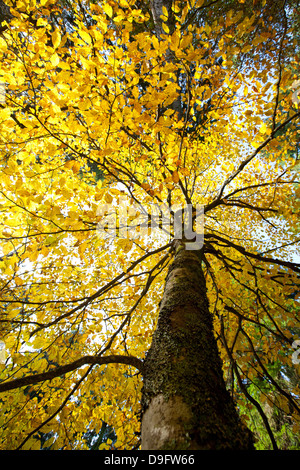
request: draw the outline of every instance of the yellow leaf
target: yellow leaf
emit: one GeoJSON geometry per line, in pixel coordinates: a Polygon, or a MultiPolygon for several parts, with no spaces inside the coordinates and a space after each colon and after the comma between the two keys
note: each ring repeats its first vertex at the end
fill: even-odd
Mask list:
{"type": "Polygon", "coordinates": [[[0,36],[0,50],[5,51],[7,50],[7,46],[6,41],[2,38],[0,36]]]}
{"type": "Polygon", "coordinates": [[[79,30],[78,32],[81,37],[86,43],[91,44],[91,38],[89,34],[85,31],[83,30],[79,30]]]}
{"type": "Polygon", "coordinates": [[[36,25],[38,27],[42,27],[47,25],[48,23],[48,21],[44,18],[38,18],[36,25]]]}
{"type": "Polygon", "coordinates": [[[50,57],[51,64],[55,67],[58,65],[60,60],[58,55],[59,54],[55,53],[50,57]]]}
{"type": "Polygon", "coordinates": [[[168,17],[168,11],[166,7],[164,6],[162,6],[162,13],[163,13],[160,17],[163,21],[167,21],[168,17]]]}
{"type": "Polygon", "coordinates": [[[186,168],[182,168],[179,170],[182,175],[185,176],[189,176],[190,174],[190,170],[186,168]]]}
{"type": "Polygon", "coordinates": [[[255,148],[258,148],[260,144],[257,142],[253,141],[252,143],[251,141],[251,145],[255,148]]]}
{"type": "Polygon", "coordinates": [[[122,250],[123,252],[127,253],[131,250],[133,243],[133,241],[129,239],[125,238],[126,239],[121,238],[117,240],[117,244],[118,248],[122,250]]]}
{"type": "Polygon", "coordinates": [[[175,170],[172,175],[172,179],[174,183],[178,183],[179,181],[179,175],[177,171],[175,170]]]}
{"type": "Polygon", "coordinates": [[[30,440],[25,443],[22,448],[25,450],[40,450],[41,446],[41,442],[39,440],[35,439],[31,440],[30,440]]]}
{"type": "Polygon", "coordinates": [[[110,193],[106,193],[104,197],[105,201],[109,204],[111,204],[113,200],[113,198],[110,193]]]}
{"type": "Polygon", "coordinates": [[[61,36],[58,30],[56,29],[52,34],[51,36],[52,40],[53,46],[56,50],[60,44],[61,42],[61,36]]]}
{"type": "Polygon", "coordinates": [[[113,11],[112,7],[108,4],[107,3],[103,5],[103,9],[106,14],[111,18],[113,15],[113,11]]]}
{"type": "Polygon", "coordinates": [[[172,36],[171,39],[171,46],[172,50],[176,51],[179,47],[180,37],[177,31],[175,31],[172,36]]]}
{"type": "Polygon", "coordinates": [[[192,36],[191,35],[187,35],[183,37],[180,43],[180,48],[183,49],[187,48],[191,42],[192,38],[192,36]]]}
{"type": "Polygon", "coordinates": [[[75,160],[70,160],[68,161],[64,164],[65,169],[66,168],[72,168],[73,164],[74,166],[75,160]]]}
{"type": "Polygon", "coordinates": [[[173,6],[172,4],[172,11],[175,13],[179,13],[180,11],[180,7],[178,5],[174,4],[173,6]]]}
{"type": "Polygon", "coordinates": [[[169,34],[170,31],[168,26],[166,25],[168,24],[162,23],[162,27],[165,32],[165,33],[169,34]]]}
{"type": "Polygon", "coordinates": [[[53,436],[51,437],[44,442],[43,447],[43,448],[50,447],[52,445],[56,438],[57,437],[53,436]]]}
{"type": "Polygon", "coordinates": [[[1,121],[5,121],[5,120],[10,118],[11,114],[12,113],[10,108],[8,106],[7,108],[1,109],[0,110],[0,117],[1,121]]]}
{"type": "Polygon", "coordinates": [[[80,164],[79,162],[75,162],[72,167],[72,170],[74,174],[78,173],[80,169],[80,164]]]}
{"type": "Polygon", "coordinates": [[[234,167],[234,164],[232,163],[227,162],[222,165],[222,169],[225,171],[229,171],[229,172],[233,171],[234,167]]]}
{"type": "Polygon", "coordinates": [[[267,127],[265,123],[262,123],[262,124],[259,130],[261,134],[262,132],[264,135],[267,131],[267,127]]]}

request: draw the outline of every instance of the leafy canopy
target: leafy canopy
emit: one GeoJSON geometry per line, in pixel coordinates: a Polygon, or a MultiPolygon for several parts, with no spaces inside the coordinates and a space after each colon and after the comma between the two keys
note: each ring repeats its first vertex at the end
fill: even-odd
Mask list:
{"type": "MultiPolygon", "coordinates": [[[[299,429],[299,381],[292,379],[300,366],[292,363],[293,341],[299,338],[297,299],[300,267],[297,261],[299,195],[297,139],[299,112],[296,84],[298,42],[292,2],[285,2],[276,10],[269,1],[209,2],[201,0],[165,2],[159,16],[150,2],[123,0],[93,3],[88,1],[19,0],[6,2],[12,16],[2,23],[0,40],[1,80],[6,87],[0,110],[1,177],[0,182],[1,289],[0,336],[5,345],[6,359],[1,365],[1,445],[3,449],[40,449],[83,449],[94,444],[93,435],[99,448],[133,449],[139,447],[139,401],[142,383],[142,361],[150,344],[171,252],[172,233],[142,233],[137,237],[112,237],[104,226],[105,208],[140,205],[147,213],[154,204],[204,206],[205,245],[203,262],[211,310],[227,382],[245,418],[257,415],[267,429],[267,445],[276,445],[269,412],[281,411],[283,422],[299,429]],[[106,424],[115,432],[103,438],[106,424]]],[[[130,222],[137,227],[137,215],[133,213],[130,222]]]]}

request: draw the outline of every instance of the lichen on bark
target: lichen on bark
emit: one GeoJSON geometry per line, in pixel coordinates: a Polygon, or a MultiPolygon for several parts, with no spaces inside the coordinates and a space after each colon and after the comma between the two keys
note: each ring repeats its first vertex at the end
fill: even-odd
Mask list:
{"type": "Polygon", "coordinates": [[[230,396],[226,389],[223,377],[222,366],[213,332],[213,325],[206,293],[205,279],[201,267],[201,252],[189,251],[180,248],[176,253],[168,272],[156,330],[154,334],[152,344],[145,360],[143,396],[142,397],[142,448],[147,449],[179,449],[252,449],[251,435],[241,424],[230,396]],[[170,409],[178,409],[183,412],[171,417],[170,409]],[[160,420],[156,420],[157,414],[161,416],[160,420]]]}

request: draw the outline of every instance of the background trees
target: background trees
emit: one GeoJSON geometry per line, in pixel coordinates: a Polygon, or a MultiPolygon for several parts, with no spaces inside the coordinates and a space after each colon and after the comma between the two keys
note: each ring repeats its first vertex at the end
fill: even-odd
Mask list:
{"type": "MultiPolygon", "coordinates": [[[[205,240],[203,264],[211,313],[228,386],[249,426],[259,433],[256,415],[267,430],[265,446],[295,446],[299,419],[298,365],[292,363],[293,342],[299,338],[297,297],[298,293],[297,234],[297,125],[300,113],[291,88],[297,77],[298,33],[295,10],[298,2],[154,2],[141,2],[120,0],[97,4],[90,2],[8,2],[11,18],[1,18],[1,80],[6,84],[6,100],[1,105],[1,337],[8,357],[2,367],[2,449],[40,448],[39,432],[52,432],[52,448],[86,448],[86,432],[101,434],[103,421],[115,430],[114,447],[132,449],[139,446],[139,420],[142,362],[151,342],[167,268],[173,256],[169,252],[172,235],[154,234],[135,239],[110,237],[103,227],[103,205],[117,204],[120,197],[128,206],[139,203],[146,212],[153,203],[204,205],[205,217],[205,240]],[[281,441],[286,422],[293,431],[281,441]]],[[[132,213],[132,225],[139,223],[132,213]]]]}

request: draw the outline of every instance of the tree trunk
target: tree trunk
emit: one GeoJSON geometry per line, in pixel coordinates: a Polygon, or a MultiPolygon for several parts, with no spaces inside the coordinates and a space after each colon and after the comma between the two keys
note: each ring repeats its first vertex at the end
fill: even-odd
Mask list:
{"type": "Polygon", "coordinates": [[[143,450],[254,450],[251,433],[240,422],[232,400],[226,389],[223,377],[222,366],[213,332],[212,318],[209,309],[206,293],[205,279],[201,267],[201,251],[188,251],[182,243],[178,248],[166,279],[164,295],[161,304],[158,322],[151,347],[145,360],[145,366],[142,402],[142,418],[141,429],[143,450]]]}

